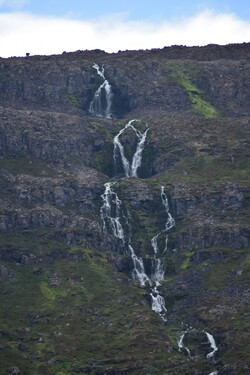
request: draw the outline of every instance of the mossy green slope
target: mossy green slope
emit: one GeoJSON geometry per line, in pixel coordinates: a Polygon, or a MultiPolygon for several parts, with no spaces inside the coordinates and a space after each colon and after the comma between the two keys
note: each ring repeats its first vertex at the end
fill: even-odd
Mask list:
{"type": "Polygon", "coordinates": [[[219,116],[220,114],[219,110],[214,107],[213,105],[203,98],[204,93],[190,81],[192,78],[196,77],[197,72],[192,71],[192,67],[190,68],[189,64],[184,64],[178,61],[172,61],[167,63],[168,70],[170,68],[170,73],[177,82],[186,92],[188,96],[193,111],[197,113],[206,118],[214,118],[219,116]]]}
{"type": "MultiPolygon", "coordinates": [[[[63,259],[48,263],[40,260],[38,264],[26,264],[4,262],[4,266],[11,272],[11,277],[1,282],[1,328],[0,373],[5,374],[12,366],[16,366],[26,374],[72,374],[76,373],[97,374],[127,371],[137,374],[149,374],[153,367],[159,374],[165,367],[165,362],[180,356],[173,352],[170,357],[171,346],[168,341],[168,334],[163,324],[151,310],[144,290],[140,289],[123,274],[115,272],[108,260],[109,254],[91,250],[85,250],[79,247],[65,247],[63,259]]],[[[8,241],[9,250],[18,253],[16,241],[12,238],[12,244],[8,241]]]]}

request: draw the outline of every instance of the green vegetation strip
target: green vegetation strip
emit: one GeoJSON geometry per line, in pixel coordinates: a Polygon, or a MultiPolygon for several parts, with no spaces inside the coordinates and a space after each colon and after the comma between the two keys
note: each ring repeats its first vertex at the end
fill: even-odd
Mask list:
{"type": "Polygon", "coordinates": [[[188,94],[189,99],[192,104],[192,109],[199,114],[206,118],[214,118],[219,116],[219,111],[213,106],[208,102],[202,99],[202,91],[197,88],[194,84],[192,84],[189,78],[181,65],[175,62],[169,63],[170,68],[173,72],[175,77],[176,77],[179,84],[185,89],[188,94]]]}

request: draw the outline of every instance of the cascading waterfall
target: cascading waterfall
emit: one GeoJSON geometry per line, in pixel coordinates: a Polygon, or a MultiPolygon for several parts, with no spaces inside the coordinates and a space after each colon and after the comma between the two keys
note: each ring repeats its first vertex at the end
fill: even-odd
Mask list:
{"type": "Polygon", "coordinates": [[[156,270],[151,279],[154,285],[155,285],[151,290],[150,297],[151,295],[152,303],[152,310],[159,314],[164,321],[166,321],[166,314],[167,310],[165,305],[165,301],[164,297],[160,294],[159,288],[161,285],[160,281],[164,280],[164,275],[165,271],[163,267],[163,265],[159,259],[157,260],[156,260],[158,264],[158,270],[156,270]]]}
{"type": "MultiPolygon", "coordinates": [[[[164,186],[161,186],[161,200],[167,214],[167,219],[164,230],[160,232],[155,236],[151,240],[151,245],[153,249],[154,253],[154,257],[152,267],[153,272],[152,273],[151,279],[154,284],[154,288],[153,288],[151,293],[152,303],[152,308],[155,312],[159,314],[164,321],[166,321],[166,314],[167,310],[165,305],[165,301],[159,290],[161,283],[164,279],[165,271],[165,267],[164,260],[158,257],[159,252],[158,245],[158,238],[162,233],[167,232],[175,225],[175,221],[171,215],[169,211],[169,206],[167,197],[164,190],[164,186]]],[[[163,252],[164,254],[167,250],[168,236],[166,235],[165,243],[165,247],[163,252]]]]}
{"type": "MultiPolygon", "coordinates": [[[[212,350],[212,351],[207,354],[205,358],[209,359],[213,358],[216,351],[218,351],[218,347],[217,346],[214,338],[213,335],[205,331],[203,331],[207,337],[209,343],[212,350]]],[[[192,359],[190,351],[184,344],[184,339],[185,335],[190,331],[187,330],[183,332],[182,332],[177,339],[177,344],[180,352],[181,351],[184,349],[187,352],[190,359],[192,359]]],[[[217,373],[215,370],[215,374],[217,374],[217,373]]]]}
{"type": "Polygon", "coordinates": [[[129,246],[130,256],[131,256],[133,263],[134,269],[133,267],[132,275],[133,279],[138,280],[141,287],[144,287],[147,283],[150,285],[151,285],[151,281],[147,275],[146,275],[144,266],[142,258],[138,258],[135,253],[133,248],[130,244],[129,246]]]}
{"type": "Polygon", "coordinates": [[[124,245],[125,241],[125,237],[122,225],[120,221],[121,213],[121,202],[118,197],[116,193],[111,188],[114,184],[114,182],[109,182],[104,185],[105,189],[104,193],[101,196],[103,204],[100,210],[102,225],[103,230],[107,232],[107,225],[109,225],[114,236],[120,239],[124,245]]]}
{"type": "Polygon", "coordinates": [[[183,348],[187,353],[190,359],[192,358],[191,355],[190,351],[184,344],[184,340],[183,342],[186,333],[188,332],[186,331],[184,332],[182,332],[178,338],[177,341],[178,347],[180,352],[181,351],[182,351],[183,348]]]}
{"type": "Polygon", "coordinates": [[[155,256],[158,252],[158,245],[157,240],[159,236],[161,233],[159,233],[151,239],[151,245],[154,251],[155,256]]]}
{"type": "Polygon", "coordinates": [[[141,165],[142,155],[142,151],[143,151],[146,138],[149,128],[147,128],[145,132],[141,132],[132,125],[133,122],[139,121],[140,120],[133,119],[128,122],[123,129],[120,130],[119,133],[115,136],[113,141],[114,145],[114,149],[113,156],[115,165],[119,154],[120,156],[124,171],[126,177],[137,177],[137,170],[141,165]],[[132,160],[131,165],[125,155],[124,148],[119,138],[124,132],[127,128],[131,128],[134,131],[136,136],[138,139],[137,147],[132,160]]]}
{"type": "Polygon", "coordinates": [[[218,348],[215,342],[215,340],[213,336],[214,335],[212,335],[207,332],[205,332],[206,335],[208,339],[210,346],[212,350],[211,352],[207,354],[206,358],[213,358],[216,351],[218,351],[218,348]]]}
{"type": "Polygon", "coordinates": [[[94,63],[93,68],[96,69],[98,75],[103,78],[104,81],[97,90],[94,95],[94,97],[90,104],[89,109],[89,113],[98,117],[102,117],[111,118],[112,116],[111,108],[112,104],[112,98],[113,94],[112,93],[111,86],[108,81],[105,77],[104,72],[104,67],[100,68],[98,64],[94,63]]]}
{"type": "Polygon", "coordinates": [[[161,186],[161,195],[162,203],[165,208],[166,212],[168,216],[167,221],[165,225],[165,231],[167,231],[171,229],[171,228],[175,226],[175,221],[171,215],[169,210],[169,206],[167,197],[165,193],[165,189],[164,186],[161,186]]]}
{"type": "MultiPolygon", "coordinates": [[[[132,275],[133,279],[138,281],[141,287],[149,286],[151,299],[151,309],[155,312],[165,321],[167,320],[166,315],[167,311],[164,298],[161,294],[160,290],[161,284],[165,276],[165,265],[164,260],[161,254],[165,254],[168,250],[168,233],[175,225],[175,221],[170,212],[168,200],[164,186],[161,186],[161,200],[167,216],[164,230],[162,230],[151,239],[151,244],[154,256],[152,260],[150,277],[146,274],[144,265],[143,258],[137,256],[135,251],[131,243],[130,215],[127,210],[125,215],[122,208],[122,202],[112,188],[116,182],[109,182],[105,184],[105,191],[101,196],[103,203],[100,210],[103,231],[111,231],[113,235],[121,241],[125,254],[131,257],[133,266],[132,275]],[[159,250],[158,240],[161,235],[165,235],[165,245],[163,250],[159,250]]],[[[131,124],[137,120],[131,120],[125,126],[114,138],[114,151],[113,156],[115,164],[119,155],[121,160],[124,171],[125,177],[137,177],[137,169],[141,166],[142,153],[149,127],[143,134],[131,124]],[[138,139],[137,147],[131,162],[126,158],[124,148],[120,141],[120,137],[127,128],[131,128],[135,133],[138,139]]],[[[207,360],[213,358],[218,349],[213,335],[203,330],[205,334],[212,350],[206,356],[207,360]]],[[[180,351],[185,351],[190,359],[192,358],[189,348],[185,346],[184,341],[185,335],[189,332],[187,330],[180,333],[177,339],[177,344],[180,351]]],[[[104,79],[104,70],[100,71],[98,66],[98,72],[104,79]]],[[[208,375],[217,375],[219,371],[213,371],[208,375]]]]}
{"type": "Polygon", "coordinates": [[[136,280],[138,280],[141,287],[144,287],[147,283],[151,284],[151,282],[147,275],[146,275],[142,258],[137,257],[133,248],[131,244],[131,240],[130,233],[125,235],[125,232],[122,223],[122,217],[126,223],[129,220],[123,215],[121,207],[121,202],[117,195],[112,188],[115,182],[109,182],[104,185],[105,187],[105,191],[101,196],[103,203],[100,210],[103,231],[107,231],[109,227],[115,237],[121,240],[128,254],[131,258],[133,263],[132,277],[136,280]]]}
{"type": "MultiPolygon", "coordinates": [[[[152,267],[151,278],[146,274],[143,259],[137,256],[131,244],[131,239],[130,232],[125,234],[125,231],[121,222],[128,222],[128,217],[125,218],[121,208],[122,202],[112,188],[115,182],[109,182],[105,184],[105,191],[101,196],[103,203],[100,210],[103,231],[107,231],[109,227],[115,237],[121,240],[128,255],[131,257],[133,265],[132,278],[138,281],[141,287],[145,287],[147,284],[150,288],[150,294],[152,302],[152,310],[159,314],[164,321],[166,321],[166,314],[167,310],[165,306],[165,301],[159,290],[161,283],[164,279],[165,268],[164,263],[158,256],[158,248],[157,239],[161,232],[152,238],[151,242],[154,252],[154,257],[152,267]]],[[[167,198],[164,192],[164,186],[161,189],[161,194],[164,198],[162,201],[168,215],[168,218],[163,232],[168,231],[174,224],[174,220],[170,214],[167,198]],[[167,224],[171,218],[172,226],[167,224]]]]}
{"type": "Polygon", "coordinates": [[[156,312],[164,321],[166,321],[166,317],[165,317],[167,310],[165,306],[165,301],[163,296],[161,296],[156,286],[153,290],[150,294],[150,295],[152,299],[152,310],[156,312]]]}
{"type": "Polygon", "coordinates": [[[155,256],[154,259],[152,269],[152,274],[151,278],[152,282],[154,282],[157,287],[161,285],[160,282],[162,282],[164,279],[165,270],[164,263],[163,261],[155,256]]]}

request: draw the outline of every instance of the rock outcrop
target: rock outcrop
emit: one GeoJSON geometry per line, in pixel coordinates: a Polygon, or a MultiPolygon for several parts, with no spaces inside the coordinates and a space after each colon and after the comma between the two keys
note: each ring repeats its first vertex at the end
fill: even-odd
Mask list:
{"type": "MultiPolygon", "coordinates": [[[[0,333],[0,373],[51,374],[178,374],[248,374],[247,341],[249,294],[246,289],[249,282],[249,206],[250,200],[249,169],[249,99],[250,95],[249,70],[250,44],[197,47],[174,46],[152,51],[126,51],[111,55],[101,51],[80,51],[51,56],[32,56],[25,58],[0,59],[0,244],[1,316],[3,323],[0,333]],[[164,322],[151,308],[149,285],[142,287],[131,277],[133,262],[121,238],[115,237],[112,231],[105,232],[99,215],[103,202],[104,184],[111,180],[121,208],[122,218],[136,253],[144,263],[146,274],[152,273],[155,257],[151,239],[158,234],[159,257],[165,266],[165,279],[159,289],[166,302],[167,318],[164,322]],[[138,177],[124,177],[123,165],[115,164],[113,156],[113,138],[132,118],[137,118],[136,126],[142,132],[149,128],[142,153],[142,162],[137,171],[138,177]],[[94,63],[105,66],[105,75],[112,89],[112,118],[95,117],[89,113],[89,105],[102,81],[93,67],[94,63]],[[163,186],[176,225],[166,232],[167,214],[160,195],[163,186]],[[210,343],[203,332],[211,332],[218,346],[214,356],[206,358],[210,343]],[[191,355],[177,343],[182,332],[188,332],[184,344],[191,350],[191,355]]],[[[131,164],[137,140],[133,131],[120,136],[127,159],[131,164]]]]}

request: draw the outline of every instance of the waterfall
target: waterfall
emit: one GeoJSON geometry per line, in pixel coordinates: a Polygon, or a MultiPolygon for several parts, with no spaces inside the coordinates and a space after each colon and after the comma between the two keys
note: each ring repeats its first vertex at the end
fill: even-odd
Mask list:
{"type": "Polygon", "coordinates": [[[157,287],[155,287],[150,294],[152,301],[152,310],[159,314],[161,318],[165,321],[166,321],[165,314],[167,311],[166,307],[165,306],[165,301],[163,297],[163,296],[160,295],[158,290],[157,287]]]}
{"type": "Polygon", "coordinates": [[[150,293],[152,304],[152,310],[154,311],[165,321],[167,320],[166,317],[167,310],[165,305],[165,301],[164,297],[160,294],[159,288],[161,285],[161,283],[164,279],[165,270],[164,263],[161,259],[158,258],[157,259],[155,255],[152,263],[152,267],[151,284],[155,285],[154,286],[153,289],[151,286],[151,293],[150,293]]]}
{"type": "Polygon", "coordinates": [[[188,355],[190,359],[192,358],[191,355],[190,350],[185,346],[183,341],[186,333],[186,331],[182,333],[181,333],[178,339],[177,338],[177,342],[179,350],[180,352],[183,349],[185,349],[188,354],[188,355]]]}
{"type": "Polygon", "coordinates": [[[128,122],[123,129],[122,128],[116,136],[115,136],[113,141],[114,145],[114,150],[113,154],[114,162],[116,163],[119,154],[120,156],[124,171],[126,177],[137,177],[137,170],[141,165],[142,155],[142,151],[143,151],[146,138],[149,129],[148,127],[144,133],[142,133],[131,124],[139,120],[133,119],[128,122]],[[135,153],[134,152],[131,165],[125,155],[124,148],[119,138],[124,132],[127,128],[131,128],[134,131],[138,141],[135,153]]]}
{"type": "Polygon", "coordinates": [[[151,245],[153,248],[155,256],[158,252],[158,245],[157,240],[158,238],[161,233],[159,233],[151,239],[151,245]]]}
{"type": "Polygon", "coordinates": [[[161,190],[161,196],[163,205],[167,213],[167,221],[165,225],[165,229],[159,233],[151,239],[151,245],[153,249],[154,253],[154,257],[152,261],[151,273],[151,277],[147,279],[151,288],[150,294],[152,303],[152,310],[154,311],[165,321],[167,320],[166,317],[167,310],[165,305],[165,301],[159,290],[161,283],[164,279],[165,271],[165,265],[164,260],[158,257],[159,252],[157,240],[161,233],[168,231],[175,225],[175,222],[171,215],[169,211],[169,207],[167,197],[164,192],[164,188],[162,185],[161,190]]]}
{"type": "Polygon", "coordinates": [[[162,203],[165,208],[166,212],[168,216],[165,226],[165,231],[167,231],[171,229],[171,228],[175,226],[175,221],[171,215],[169,211],[169,205],[167,197],[165,193],[165,189],[164,186],[161,186],[161,195],[162,203]]]}
{"type": "MultiPolygon", "coordinates": [[[[122,206],[122,202],[113,188],[116,182],[112,181],[104,184],[104,192],[101,196],[102,200],[102,205],[100,209],[102,228],[104,232],[110,231],[115,237],[121,241],[122,247],[124,254],[130,256],[133,265],[132,274],[132,278],[139,282],[140,287],[148,287],[151,300],[151,309],[160,316],[163,321],[167,321],[167,310],[164,298],[161,294],[160,289],[162,281],[164,281],[165,271],[165,264],[164,259],[159,255],[166,253],[168,242],[168,233],[175,225],[175,221],[170,212],[168,200],[164,186],[161,186],[161,201],[167,216],[164,229],[162,230],[151,239],[151,244],[153,251],[153,257],[151,263],[151,275],[147,275],[142,257],[137,256],[131,242],[131,233],[130,224],[131,218],[128,210],[124,211],[122,206]],[[159,248],[158,243],[159,236],[165,234],[165,245],[163,251],[159,248]]],[[[218,349],[213,335],[203,330],[205,334],[212,350],[206,356],[207,360],[213,358],[218,349]]],[[[190,349],[184,345],[184,339],[188,331],[180,332],[177,342],[179,351],[185,350],[191,360],[192,359],[190,349]]],[[[209,375],[216,375],[219,373],[215,371],[209,375]]],[[[119,142],[119,134],[118,139],[119,142]]]]}
{"type": "MultiPolygon", "coordinates": [[[[155,236],[151,239],[151,244],[153,248],[155,254],[159,253],[158,252],[158,247],[157,240],[161,233],[166,232],[167,232],[172,228],[175,226],[175,221],[171,215],[169,211],[169,205],[167,197],[165,193],[165,189],[164,186],[161,186],[161,197],[162,203],[165,208],[166,214],[167,212],[167,220],[165,224],[165,230],[162,231],[155,236]]],[[[168,246],[168,235],[166,235],[165,242],[165,246],[163,252],[163,253],[167,252],[168,246]]]]}
{"type": "Polygon", "coordinates": [[[159,286],[161,285],[160,282],[162,282],[164,279],[165,270],[164,263],[161,259],[154,257],[153,261],[152,270],[152,275],[151,277],[152,281],[157,285],[155,286],[159,286]]]}
{"type": "Polygon", "coordinates": [[[111,188],[115,183],[109,182],[104,185],[105,187],[105,191],[101,196],[103,203],[101,207],[100,212],[102,224],[103,231],[107,231],[107,225],[109,225],[114,236],[120,239],[124,245],[125,241],[125,237],[122,225],[120,221],[121,215],[121,202],[118,197],[116,193],[111,188]]]}
{"type": "MultiPolygon", "coordinates": [[[[164,232],[167,232],[175,226],[175,221],[172,216],[169,210],[169,206],[168,199],[165,193],[165,190],[164,186],[161,186],[161,197],[162,203],[165,208],[165,210],[167,214],[167,220],[165,224],[165,228],[164,232]]],[[[167,252],[168,246],[168,235],[166,235],[165,242],[165,247],[163,251],[163,253],[167,252]]]]}
{"type": "Polygon", "coordinates": [[[143,259],[137,257],[132,246],[130,244],[129,246],[130,256],[131,256],[133,263],[134,269],[133,267],[132,275],[133,279],[138,280],[140,284],[141,287],[144,287],[146,284],[147,282],[150,286],[151,285],[151,281],[148,277],[145,272],[143,261],[143,259]]]}
{"type": "Polygon", "coordinates": [[[111,108],[112,102],[112,98],[113,94],[112,93],[111,86],[108,81],[105,77],[104,72],[104,67],[100,68],[96,63],[93,66],[94,69],[96,69],[97,73],[104,81],[97,90],[94,95],[94,97],[90,104],[89,109],[89,113],[98,117],[102,117],[111,118],[112,116],[111,108]]]}
{"type": "MultiPolygon", "coordinates": [[[[167,310],[165,305],[165,301],[163,297],[160,293],[158,288],[161,286],[161,282],[164,280],[165,270],[165,265],[164,260],[158,257],[159,250],[158,245],[158,238],[162,233],[167,232],[175,225],[175,221],[172,217],[169,211],[169,206],[167,197],[164,190],[165,190],[164,186],[161,186],[161,200],[167,214],[167,220],[165,224],[165,229],[160,232],[151,239],[151,245],[153,249],[154,253],[154,258],[152,262],[152,274],[151,279],[155,286],[154,287],[151,293],[152,304],[152,308],[155,312],[159,314],[163,320],[166,320],[166,314],[167,310]]],[[[165,245],[163,252],[164,253],[167,251],[168,237],[166,234],[165,245]]]]}
{"type": "Polygon", "coordinates": [[[131,244],[131,238],[130,233],[125,234],[123,226],[122,221],[128,222],[128,218],[124,217],[122,212],[121,205],[122,203],[112,188],[115,182],[109,182],[104,185],[105,187],[105,191],[101,196],[103,203],[100,210],[100,214],[101,218],[103,231],[107,232],[109,227],[113,235],[117,238],[121,240],[124,246],[132,260],[133,264],[132,277],[136,280],[138,280],[141,287],[144,287],[147,283],[151,284],[151,282],[147,275],[146,275],[142,258],[137,257],[131,244]]]}
{"type": "MultiPolygon", "coordinates": [[[[150,288],[150,294],[152,302],[152,310],[159,314],[164,321],[166,321],[166,314],[167,310],[165,306],[165,301],[159,290],[161,283],[164,279],[165,268],[164,263],[158,256],[158,248],[157,239],[161,232],[152,238],[151,243],[154,250],[154,256],[152,263],[151,277],[146,274],[143,259],[137,256],[131,244],[131,237],[130,230],[125,231],[123,222],[124,223],[128,224],[129,220],[129,213],[127,213],[127,217],[123,214],[122,207],[122,203],[118,196],[112,188],[116,182],[109,182],[104,185],[105,189],[104,193],[101,196],[103,204],[100,209],[100,213],[103,231],[111,230],[112,234],[117,238],[121,240],[124,246],[125,251],[131,258],[133,265],[132,275],[133,279],[138,281],[141,287],[145,287],[147,284],[150,288]]],[[[165,197],[164,206],[165,208],[168,204],[166,195],[165,197]]],[[[171,227],[166,226],[164,231],[169,230],[171,227]]],[[[169,219],[169,207],[168,210],[168,215],[167,222],[169,219]]],[[[164,192],[163,188],[160,193],[164,192]]]]}
{"type": "MultiPolygon", "coordinates": [[[[213,336],[207,332],[203,331],[206,335],[208,339],[208,343],[210,344],[211,349],[214,349],[206,355],[206,358],[209,359],[213,357],[214,357],[215,352],[218,350],[217,344],[216,346],[215,340],[213,336]]],[[[192,358],[191,355],[190,350],[186,347],[185,346],[183,341],[185,336],[188,332],[189,331],[183,331],[177,339],[177,344],[180,352],[183,349],[185,349],[190,359],[192,358]]],[[[219,373],[215,371],[208,375],[215,375],[219,373]]]]}
{"type": "Polygon", "coordinates": [[[211,352],[207,354],[206,358],[209,358],[207,359],[214,357],[215,352],[218,351],[218,348],[215,342],[215,340],[213,336],[214,335],[212,335],[207,332],[205,332],[206,335],[208,339],[211,349],[214,349],[211,352]]]}
{"type": "MultiPolygon", "coordinates": [[[[164,228],[151,239],[151,244],[153,251],[153,256],[151,259],[151,274],[147,275],[144,265],[143,258],[138,256],[132,245],[131,230],[131,218],[128,210],[122,209],[122,202],[113,188],[116,182],[109,182],[104,184],[104,192],[101,196],[102,200],[102,205],[100,209],[100,213],[103,231],[106,232],[110,231],[121,242],[124,255],[130,256],[133,265],[132,274],[132,278],[139,282],[140,287],[145,287],[149,288],[149,294],[151,298],[151,309],[160,316],[163,321],[167,320],[167,310],[164,298],[161,294],[160,288],[165,276],[165,263],[161,254],[165,254],[168,250],[168,233],[175,225],[175,221],[170,212],[169,203],[164,186],[161,186],[160,196],[166,215],[166,220],[164,228]],[[161,235],[165,235],[165,242],[164,249],[160,249],[158,245],[158,240],[161,235]]],[[[128,122],[113,139],[114,147],[113,156],[115,164],[119,155],[121,160],[124,171],[126,177],[137,177],[137,169],[141,166],[142,153],[149,128],[143,133],[136,129],[132,124],[137,121],[135,119],[128,122]],[[135,133],[138,140],[136,150],[130,163],[127,157],[119,137],[130,127],[135,133]]],[[[214,337],[209,333],[204,331],[212,350],[206,356],[207,360],[213,358],[218,349],[214,337]]],[[[185,336],[188,332],[188,330],[180,333],[177,339],[177,343],[179,351],[185,350],[191,360],[192,358],[189,348],[185,346],[184,341],[185,336]]],[[[105,79],[104,74],[104,69],[100,70],[96,65],[97,72],[105,79]]],[[[213,371],[208,375],[219,375],[218,371],[213,371]]]]}

